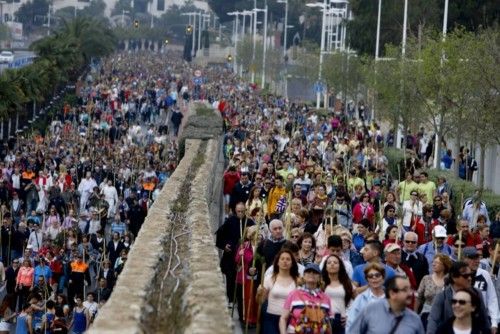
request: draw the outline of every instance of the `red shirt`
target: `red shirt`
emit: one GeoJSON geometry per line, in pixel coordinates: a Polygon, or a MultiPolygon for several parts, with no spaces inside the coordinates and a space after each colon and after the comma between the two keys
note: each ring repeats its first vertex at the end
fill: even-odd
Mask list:
{"type": "Polygon", "coordinates": [[[223,178],[224,182],[224,187],[223,192],[226,196],[226,194],[231,194],[232,191],[237,182],[239,182],[240,178],[240,176],[238,172],[232,172],[226,171],[224,174],[223,178]]]}
{"type": "Polygon", "coordinates": [[[435,226],[439,225],[439,223],[436,219],[432,219],[428,227],[427,236],[427,238],[425,238],[426,234],[425,227],[425,223],[422,218],[418,217],[417,218],[413,227],[414,232],[418,235],[418,246],[419,246],[426,243],[430,241],[432,241],[432,231],[435,226]]]}

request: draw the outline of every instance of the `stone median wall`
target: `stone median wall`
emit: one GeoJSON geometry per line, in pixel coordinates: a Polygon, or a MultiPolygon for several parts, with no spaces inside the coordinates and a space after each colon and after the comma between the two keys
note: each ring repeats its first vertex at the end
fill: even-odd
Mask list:
{"type": "MultiPolygon", "coordinates": [[[[162,270],[166,255],[164,250],[174,224],[169,218],[175,209],[174,204],[188,181],[190,185],[189,203],[185,215],[185,223],[190,225],[191,230],[189,243],[182,280],[186,285],[182,298],[182,310],[175,312],[164,311],[182,318],[183,326],[175,333],[208,333],[219,334],[232,333],[232,322],[226,306],[225,288],[219,266],[219,256],[215,246],[214,232],[220,222],[221,184],[223,168],[221,168],[221,131],[217,136],[213,135],[208,139],[206,135],[191,135],[185,138],[185,150],[184,155],[177,168],[162,190],[149,212],[134,245],[131,250],[125,267],[118,280],[111,298],[100,311],[92,327],[88,332],[93,334],[112,333],[127,334],[161,332],[152,328],[147,322],[151,320],[151,314],[155,311],[155,305],[150,303],[151,299],[159,289],[157,279],[163,275],[162,270]],[[192,179],[190,168],[201,157],[203,162],[192,179]],[[199,137],[204,139],[189,139],[199,137]]],[[[194,111],[190,110],[188,124],[195,115],[194,111]]],[[[220,119],[219,113],[214,112],[214,117],[220,119]]]]}

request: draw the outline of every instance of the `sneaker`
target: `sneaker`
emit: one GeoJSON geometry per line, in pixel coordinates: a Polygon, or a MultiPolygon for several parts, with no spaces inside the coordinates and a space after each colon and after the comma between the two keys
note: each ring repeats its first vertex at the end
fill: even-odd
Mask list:
{"type": "Polygon", "coordinates": [[[232,302],[228,302],[228,307],[227,305],[228,309],[232,309],[233,307],[233,303],[232,302]]]}

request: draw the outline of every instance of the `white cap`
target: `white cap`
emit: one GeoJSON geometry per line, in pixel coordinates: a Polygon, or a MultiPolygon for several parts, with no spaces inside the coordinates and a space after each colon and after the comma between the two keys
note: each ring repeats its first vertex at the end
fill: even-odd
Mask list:
{"type": "Polygon", "coordinates": [[[447,233],[445,227],[441,226],[442,225],[438,225],[434,227],[433,231],[434,237],[439,238],[445,238],[447,237],[447,233]]]}

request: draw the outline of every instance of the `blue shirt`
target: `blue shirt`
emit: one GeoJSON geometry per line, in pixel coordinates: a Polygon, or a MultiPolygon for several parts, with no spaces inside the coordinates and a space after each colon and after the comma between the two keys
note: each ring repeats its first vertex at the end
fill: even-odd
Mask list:
{"type": "MultiPolygon", "coordinates": [[[[391,311],[387,298],[382,300],[377,300],[370,303],[364,308],[354,320],[351,326],[348,328],[347,333],[377,334],[384,333],[390,333],[396,325],[397,321],[397,316],[391,311]]],[[[419,316],[410,309],[407,308],[401,312],[400,317],[402,317],[398,326],[394,331],[394,334],[424,334],[425,332],[419,316]]]]}
{"type": "Polygon", "coordinates": [[[355,235],[354,233],[352,240],[353,244],[358,252],[364,247],[365,241],[364,237],[360,234],[356,233],[355,235]]]}
{"type": "Polygon", "coordinates": [[[45,281],[48,285],[49,279],[50,277],[51,279],[52,273],[50,269],[47,265],[43,266],[37,265],[34,269],[34,281],[36,285],[38,283],[38,279],[40,276],[44,276],[45,281]]]}
{"type": "MultiPolygon", "coordinates": [[[[424,255],[429,265],[429,272],[432,273],[432,262],[436,254],[435,247],[433,243],[433,241],[431,241],[418,247],[417,252],[418,252],[424,255]]],[[[442,244],[444,245],[439,248],[438,249],[438,253],[441,253],[450,257],[452,257],[453,253],[452,249],[448,244],[444,243],[442,244]]]]}
{"type": "MultiPolygon", "coordinates": [[[[367,285],[367,282],[365,278],[364,272],[365,266],[366,268],[367,263],[357,265],[354,269],[352,280],[356,283],[361,287],[367,285]]],[[[395,276],[396,274],[394,270],[392,268],[385,264],[383,264],[385,268],[385,280],[386,280],[395,276]]]]}

